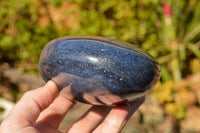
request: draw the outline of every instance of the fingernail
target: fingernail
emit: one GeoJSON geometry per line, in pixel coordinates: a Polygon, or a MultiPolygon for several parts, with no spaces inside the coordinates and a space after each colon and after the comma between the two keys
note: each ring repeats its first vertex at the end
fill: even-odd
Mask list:
{"type": "Polygon", "coordinates": [[[45,84],[44,88],[45,87],[49,88],[50,87],[54,88],[58,88],[56,84],[51,80],[50,80],[45,84]]]}

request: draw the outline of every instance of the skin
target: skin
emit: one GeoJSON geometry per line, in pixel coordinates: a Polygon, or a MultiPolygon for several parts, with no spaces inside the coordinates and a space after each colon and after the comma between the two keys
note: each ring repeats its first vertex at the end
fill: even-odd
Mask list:
{"type": "MultiPolygon", "coordinates": [[[[66,114],[73,106],[75,102],[68,99],[66,97],[62,91],[58,95],[58,89],[54,82],[49,81],[46,85],[37,89],[26,92],[10,112],[6,119],[2,123],[0,129],[0,133],[14,133],[12,132],[19,133],[62,133],[58,129],[59,125],[66,114]]],[[[110,132],[113,133],[117,133],[121,131],[128,120],[132,115],[144,101],[144,97],[140,99],[132,102],[128,104],[122,105],[118,105],[114,107],[100,106],[93,106],[78,120],[68,129],[67,129],[66,133],[91,133],[89,132],[98,133],[106,133],[110,132]]]]}

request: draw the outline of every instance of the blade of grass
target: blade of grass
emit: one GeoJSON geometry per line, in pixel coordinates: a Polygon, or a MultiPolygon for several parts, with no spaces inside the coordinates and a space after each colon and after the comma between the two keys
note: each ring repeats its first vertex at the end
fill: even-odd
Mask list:
{"type": "Polygon", "coordinates": [[[196,57],[200,59],[200,48],[194,44],[190,43],[191,44],[187,45],[187,47],[196,57]]]}
{"type": "Polygon", "coordinates": [[[192,29],[186,33],[184,40],[183,38],[183,43],[187,43],[191,41],[193,39],[199,34],[200,30],[200,23],[199,23],[195,25],[194,25],[192,29]]]}

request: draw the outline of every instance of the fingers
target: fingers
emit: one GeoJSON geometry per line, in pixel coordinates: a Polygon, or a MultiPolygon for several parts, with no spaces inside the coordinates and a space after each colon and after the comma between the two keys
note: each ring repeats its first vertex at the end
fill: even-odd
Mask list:
{"type": "Polygon", "coordinates": [[[53,127],[53,128],[57,129],[60,123],[64,117],[65,115],[71,108],[71,107],[76,103],[69,100],[64,97],[62,96],[64,95],[59,95],[50,106],[41,113],[37,121],[38,124],[36,126],[37,128],[42,127],[46,127],[44,126],[39,126],[42,125],[45,123],[49,126],[53,127]]]}
{"type": "Polygon", "coordinates": [[[113,107],[101,106],[94,106],[88,110],[85,114],[69,128],[67,132],[70,133],[80,133],[78,132],[87,133],[92,132],[102,121],[105,117],[110,111],[112,108],[113,107]]]}
{"type": "Polygon", "coordinates": [[[107,133],[109,132],[116,133],[120,132],[128,120],[132,115],[144,101],[144,98],[137,100],[132,102],[128,104],[120,105],[118,105],[113,108],[114,107],[100,106],[94,106],[89,110],[87,111],[85,115],[84,115],[78,120],[68,129],[67,133],[81,132],[84,133],[92,132],[97,133],[107,133]],[[105,121],[104,119],[105,117],[105,121]]]}
{"type": "Polygon", "coordinates": [[[109,133],[107,132],[113,133],[117,133],[121,131],[124,126],[127,122],[128,120],[132,115],[144,101],[144,98],[140,99],[137,100],[132,102],[126,105],[119,105],[113,108],[106,118],[105,119],[102,124],[98,126],[94,131],[94,133],[109,133]]]}
{"type": "Polygon", "coordinates": [[[25,127],[32,125],[34,125],[36,120],[38,117],[41,111],[48,107],[52,102],[54,100],[58,93],[58,89],[53,81],[49,81],[46,85],[42,87],[35,90],[30,91],[25,93],[18,103],[17,103],[11,111],[7,118],[5,122],[7,124],[4,124],[8,127],[9,123],[12,128],[18,128],[17,129],[25,127]],[[16,123],[17,124],[13,124],[15,127],[12,126],[12,123],[16,123]]]}

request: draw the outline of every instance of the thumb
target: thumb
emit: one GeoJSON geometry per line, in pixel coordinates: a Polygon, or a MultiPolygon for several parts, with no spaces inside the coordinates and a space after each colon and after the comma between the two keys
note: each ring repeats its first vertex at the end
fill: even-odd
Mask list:
{"type": "Polygon", "coordinates": [[[14,107],[9,114],[7,118],[7,121],[10,121],[11,124],[17,123],[17,128],[34,125],[37,119],[41,112],[42,111],[50,105],[56,97],[58,93],[58,89],[55,83],[51,81],[49,81],[46,85],[35,90],[32,90],[25,93],[20,100],[14,107]]]}

